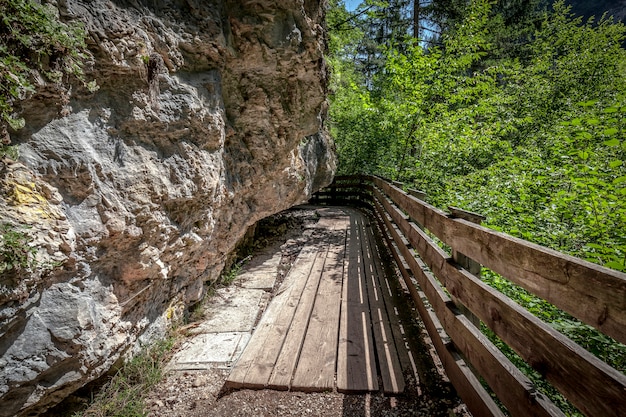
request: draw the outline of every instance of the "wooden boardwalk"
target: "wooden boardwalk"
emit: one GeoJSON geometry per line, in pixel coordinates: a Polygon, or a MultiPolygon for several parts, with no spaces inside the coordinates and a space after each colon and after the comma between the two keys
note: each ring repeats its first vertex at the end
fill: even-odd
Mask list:
{"type": "Polygon", "coordinates": [[[383,390],[387,394],[403,393],[405,386],[403,371],[410,371],[410,357],[393,302],[393,295],[381,262],[380,249],[371,228],[369,219],[353,208],[319,208],[320,219],[310,232],[309,238],[261,319],[246,348],[226,381],[229,388],[242,388],[310,391],[327,391],[335,389],[340,392],[353,393],[383,390]]]}

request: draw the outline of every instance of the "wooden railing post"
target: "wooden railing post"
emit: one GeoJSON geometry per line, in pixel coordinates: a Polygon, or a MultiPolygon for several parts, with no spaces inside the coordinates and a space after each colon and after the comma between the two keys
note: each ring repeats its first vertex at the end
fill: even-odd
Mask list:
{"type": "Polygon", "coordinates": [[[400,254],[398,265],[402,268],[405,260],[419,286],[407,272],[406,283],[451,380],[474,415],[502,415],[475,376],[480,374],[513,416],[533,416],[552,417],[565,415],[475,326],[483,323],[558,390],[586,416],[622,416],[620,407],[626,388],[626,376],[538,318],[518,304],[477,277],[483,266],[573,315],[577,319],[626,344],[626,310],[624,306],[626,291],[626,274],[616,271],[480,226],[484,216],[451,207],[448,214],[379,177],[373,177],[375,205],[400,254]],[[453,250],[452,256],[442,248],[440,242],[453,250]],[[454,347],[459,353],[460,359],[451,356],[454,347]]]}
{"type": "Polygon", "coordinates": [[[426,199],[426,193],[420,190],[409,188],[407,191],[409,194],[423,201],[427,200],[426,199]]]}
{"type": "MultiPolygon", "coordinates": [[[[480,277],[482,265],[453,248],[452,249],[452,257],[455,262],[462,267],[475,276],[480,277]]],[[[479,214],[467,211],[454,207],[448,207],[451,218],[458,218],[466,220],[476,224],[481,224],[486,218],[479,214]]],[[[454,297],[451,297],[459,309],[475,326],[480,328],[480,320],[466,307],[462,304],[454,297]]]]}

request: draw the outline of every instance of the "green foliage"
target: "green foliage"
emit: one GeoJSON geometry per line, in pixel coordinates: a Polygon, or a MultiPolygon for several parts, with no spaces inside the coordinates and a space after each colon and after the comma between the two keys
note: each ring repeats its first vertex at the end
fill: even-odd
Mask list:
{"type": "Polygon", "coordinates": [[[4,158],[2,157],[7,157],[14,160],[17,160],[19,155],[17,146],[9,146],[2,144],[0,144],[0,159],[4,158]]]}
{"type": "MultiPolygon", "coordinates": [[[[462,14],[454,12],[438,46],[407,42],[402,48],[386,48],[383,69],[369,79],[340,54],[332,56],[331,132],[337,143],[341,173],[369,173],[389,177],[426,192],[431,203],[443,208],[451,205],[486,215],[488,227],[622,271],[626,271],[626,52],[622,47],[626,32],[624,25],[605,18],[582,21],[560,0],[555,3],[550,12],[520,7],[517,17],[508,13],[505,1],[474,0],[463,4],[462,14]]],[[[618,370],[626,371],[626,348],[496,274],[486,270],[484,280],[618,370]]],[[[577,411],[502,342],[493,341],[566,412],[576,415],[577,411]]]]}
{"type": "Polygon", "coordinates": [[[148,415],[148,410],[144,400],[151,389],[162,379],[164,366],[175,341],[172,336],[144,348],[140,353],[124,364],[100,390],[87,410],[75,414],[74,417],[101,417],[110,416],[143,417],[148,415]]]}
{"type": "Polygon", "coordinates": [[[223,272],[221,276],[220,283],[225,286],[229,286],[236,278],[239,274],[243,266],[250,258],[250,255],[233,263],[227,270],[223,272]]]}
{"type": "Polygon", "coordinates": [[[0,225],[0,273],[4,273],[8,271],[14,271],[29,270],[34,267],[36,263],[35,258],[36,249],[28,244],[30,240],[26,234],[18,230],[10,224],[5,223],[0,225]]]}
{"type": "MultiPolygon", "coordinates": [[[[60,22],[53,7],[48,5],[42,5],[30,0],[0,0],[0,7],[3,12],[0,18],[0,126],[8,124],[14,131],[24,127],[25,120],[16,116],[14,107],[17,102],[26,98],[35,91],[33,80],[37,72],[49,83],[60,84],[69,76],[74,76],[82,80],[82,67],[86,57],[85,32],[81,24],[60,22]]],[[[0,146],[1,152],[8,154],[4,149],[6,143],[0,146]]],[[[91,82],[91,88],[95,87],[91,82]]]]}
{"type": "Polygon", "coordinates": [[[621,270],[625,270],[626,174],[623,127],[624,98],[617,93],[626,89],[626,56],[621,44],[625,34],[624,26],[605,18],[585,23],[571,14],[562,1],[556,2],[551,13],[534,14],[524,11],[530,23],[525,26],[518,22],[514,29],[504,24],[512,17],[493,12],[504,9],[488,1],[474,0],[464,11],[462,21],[443,36],[441,48],[415,43],[401,49],[387,48],[384,71],[375,76],[372,86],[340,53],[331,58],[333,71],[331,106],[331,131],[336,139],[341,171],[345,173],[368,172],[403,181],[427,192],[432,202],[443,207],[451,204],[487,215],[490,227],[621,270]],[[516,44],[515,55],[501,46],[516,44]]]}

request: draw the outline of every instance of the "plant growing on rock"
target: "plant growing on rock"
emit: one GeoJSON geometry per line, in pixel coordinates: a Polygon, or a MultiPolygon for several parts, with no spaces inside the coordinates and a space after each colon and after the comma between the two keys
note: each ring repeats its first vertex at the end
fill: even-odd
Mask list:
{"type": "MultiPolygon", "coordinates": [[[[84,82],[83,73],[83,66],[87,57],[85,39],[85,32],[82,24],[74,22],[70,23],[61,23],[53,6],[38,4],[30,0],[0,0],[2,15],[0,19],[0,155],[15,156],[7,148],[10,143],[7,126],[16,131],[24,127],[25,121],[16,114],[16,103],[29,97],[35,92],[35,84],[51,84],[63,90],[62,85],[71,77],[75,77],[84,82]]],[[[85,84],[91,91],[95,88],[94,82],[85,84]]]]}
{"type": "Polygon", "coordinates": [[[34,255],[37,249],[28,245],[29,239],[26,234],[16,229],[11,225],[7,223],[0,225],[0,273],[4,273],[8,271],[18,271],[32,268],[36,263],[34,255]]]}
{"type": "Polygon", "coordinates": [[[163,378],[165,365],[176,340],[173,336],[169,336],[164,339],[143,347],[139,353],[124,363],[103,387],[86,410],[73,414],[74,417],[124,416],[131,417],[148,415],[145,399],[148,392],[153,387],[163,378]]]}

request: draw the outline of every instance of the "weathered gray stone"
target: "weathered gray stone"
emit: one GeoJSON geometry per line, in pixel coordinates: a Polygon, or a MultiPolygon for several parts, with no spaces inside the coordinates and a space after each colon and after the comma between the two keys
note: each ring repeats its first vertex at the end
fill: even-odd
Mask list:
{"type": "Polygon", "coordinates": [[[280,252],[272,253],[268,251],[267,253],[258,255],[257,256],[259,260],[253,259],[250,264],[246,266],[245,270],[238,275],[237,280],[237,285],[244,288],[255,289],[260,289],[270,291],[274,287],[278,274],[280,261],[282,256],[280,252]]]}
{"type": "Polygon", "coordinates": [[[45,410],[84,384],[102,375],[116,360],[164,332],[170,322],[180,317],[185,307],[203,297],[202,283],[216,279],[236,244],[257,220],[306,200],[310,193],[330,181],[334,170],[333,148],[324,130],[326,79],[324,61],[323,2],[306,0],[250,1],[71,0],[53,2],[64,18],[85,21],[93,64],[86,77],[96,79],[101,89],[92,94],[79,84],[73,86],[69,104],[63,104],[58,89],[49,88],[20,105],[27,127],[11,136],[20,147],[20,162],[0,161],[0,219],[23,229],[36,251],[37,265],[29,271],[5,272],[0,277],[0,416],[23,415],[45,410]]]}
{"type": "Polygon", "coordinates": [[[196,327],[189,329],[188,333],[193,334],[219,332],[241,332],[252,331],[254,326],[262,304],[266,302],[270,295],[261,289],[255,289],[237,288],[233,286],[218,289],[213,299],[213,303],[205,307],[204,318],[202,322],[196,327]]]}
{"type": "Polygon", "coordinates": [[[183,371],[184,370],[203,370],[215,368],[228,368],[241,354],[248,342],[251,336],[251,332],[224,332],[222,333],[209,333],[196,335],[182,346],[180,351],[175,354],[168,366],[169,370],[183,371]]]}

